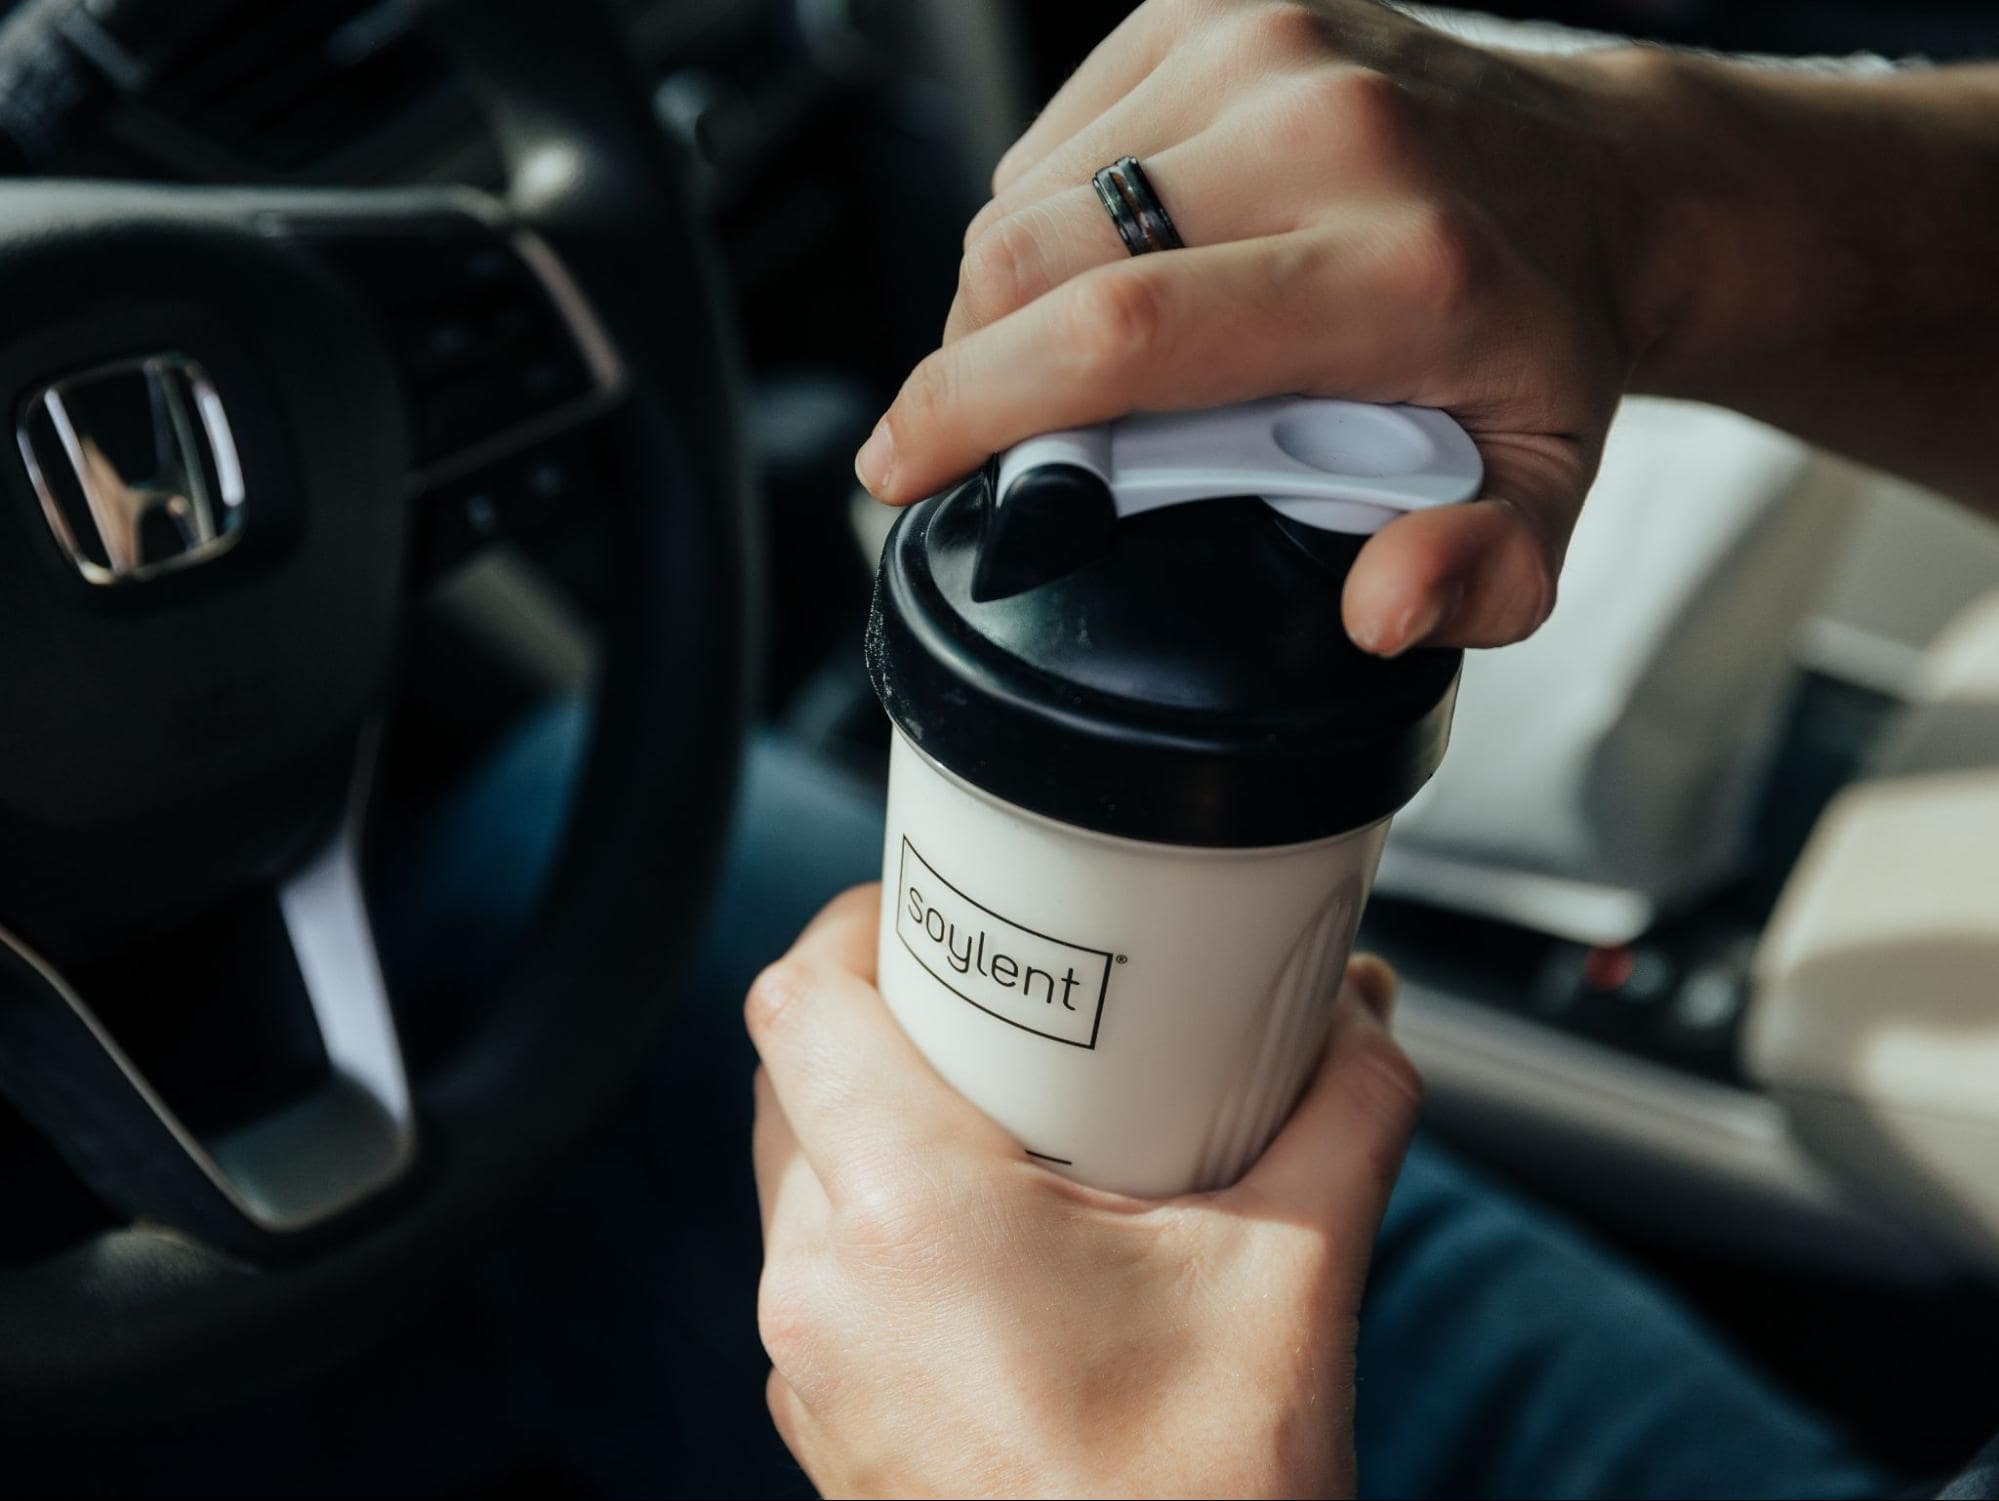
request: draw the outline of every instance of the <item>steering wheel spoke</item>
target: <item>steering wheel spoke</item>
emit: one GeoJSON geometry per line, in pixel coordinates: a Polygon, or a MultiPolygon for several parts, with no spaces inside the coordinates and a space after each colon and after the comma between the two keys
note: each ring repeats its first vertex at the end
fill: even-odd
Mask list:
{"type": "MultiPolygon", "coordinates": [[[[0,267],[14,312],[0,347],[0,391],[21,424],[0,497],[0,1089],[127,1224],[88,1226],[0,1269],[0,1398],[11,1413],[145,1419],[258,1388],[378,1330],[399,1298],[438,1276],[617,1098],[669,1004],[717,867],[748,710],[756,559],[731,332],[675,143],[659,131],[611,8],[556,0],[415,0],[415,13],[483,104],[508,180],[498,196],[453,189],[253,189],[17,180],[0,183],[0,267]],[[585,500],[599,650],[590,745],[533,934],[445,1048],[426,1049],[407,1078],[355,870],[352,822],[335,827],[364,727],[379,719],[410,637],[408,590],[490,539],[531,530],[585,500]],[[236,540],[211,548],[196,519],[220,497],[236,540]],[[158,422],[152,390],[194,399],[199,420],[158,422]],[[275,1040],[261,1030],[283,1012],[304,1022],[275,1040]],[[155,990],[214,1004],[145,1006],[155,990]]],[[[47,0],[0,17],[0,41],[35,37],[92,0],[47,0]]]]}
{"type": "MultiPolygon", "coordinates": [[[[359,877],[355,818],[349,818],[315,855],[273,887],[235,900],[239,932],[261,926],[262,944],[251,940],[258,1006],[294,1005],[319,1066],[250,1113],[202,1123],[180,1114],[81,987],[15,935],[0,929],[0,1092],[51,1142],[102,1201],[133,1220],[171,1229],[237,1256],[263,1262],[280,1257],[299,1235],[350,1210],[400,1178],[415,1159],[417,1122],[359,877]]],[[[142,995],[124,998],[140,1006],[200,1006],[222,970],[240,980],[247,961],[206,951],[213,929],[203,929],[186,966],[148,968],[142,995]]]]}

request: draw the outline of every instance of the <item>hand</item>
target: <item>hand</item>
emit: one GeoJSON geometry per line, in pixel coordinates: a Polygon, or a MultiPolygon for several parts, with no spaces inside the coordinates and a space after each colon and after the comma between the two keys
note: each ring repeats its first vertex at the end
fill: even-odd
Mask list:
{"type": "Polygon", "coordinates": [[[1518,58],[1465,46],[1369,0],[1149,0],[1099,47],[998,165],[994,200],[973,220],[943,347],[916,368],[856,463],[864,485],[893,504],[920,499],[1019,438],[1136,411],[1200,407],[1292,391],[1447,408],[1473,433],[1488,467],[1484,499],[1395,521],[1368,544],[1349,576],[1343,618],[1357,643],[1388,655],[1421,641],[1487,646],[1528,635],[1552,608],[1560,558],[1597,464],[1604,433],[1652,311],[1638,303],[1639,200],[1612,147],[1624,132],[1605,80],[1623,61],[1518,58]],[[1190,249],[1129,259],[1089,182],[1094,170],[1128,153],[1140,156],[1190,249]]]}
{"type": "Polygon", "coordinates": [[[766,1241],[759,1324],[773,1364],[768,1400],[781,1435],[823,1495],[1349,1495],[1355,1323],[1370,1247],[1417,1112],[1419,1082],[1383,1025],[1394,981],[1380,962],[1361,958],[1350,968],[1324,1064],[1283,1132],[1236,1187],[1153,1203],[1083,1188],[1043,1168],[935,1075],[892,1020],[873,984],[879,890],[871,885],[839,897],[751,990],[746,1016],[760,1052],[754,1156],[766,1241]]]}

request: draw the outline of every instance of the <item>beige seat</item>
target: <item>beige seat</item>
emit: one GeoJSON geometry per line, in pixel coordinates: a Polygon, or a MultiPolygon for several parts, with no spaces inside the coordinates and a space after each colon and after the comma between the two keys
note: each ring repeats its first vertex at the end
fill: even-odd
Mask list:
{"type": "Polygon", "coordinates": [[[1790,881],[1756,959],[1756,992],[1744,1040],[1747,1065],[1788,1111],[1796,1137],[1837,1176],[1958,1257],[1999,1274],[1999,592],[1969,609],[1932,648],[1911,707],[1868,776],[1842,792],[1825,814],[1790,881]]]}
{"type": "Polygon", "coordinates": [[[1531,640],[1467,659],[1449,755],[1433,781],[1396,817],[1376,889],[1592,943],[1625,943],[1735,875],[1745,854],[1749,812],[1792,682],[1793,643],[1835,563],[1859,489],[1860,471],[1769,427],[1715,407],[1638,397],[1623,403],[1564,565],[1561,605],[1531,640]]]}

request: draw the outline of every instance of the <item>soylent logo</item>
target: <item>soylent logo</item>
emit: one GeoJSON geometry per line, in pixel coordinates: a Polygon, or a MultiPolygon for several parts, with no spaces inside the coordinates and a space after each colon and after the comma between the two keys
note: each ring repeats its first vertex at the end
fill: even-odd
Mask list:
{"type": "Polygon", "coordinates": [[[1006,1023],[1062,1043],[1084,1048],[1094,1048],[1114,956],[1108,951],[1068,943],[1014,923],[973,900],[937,873],[904,837],[901,848],[896,934],[922,967],[960,999],[1006,1023]]]}

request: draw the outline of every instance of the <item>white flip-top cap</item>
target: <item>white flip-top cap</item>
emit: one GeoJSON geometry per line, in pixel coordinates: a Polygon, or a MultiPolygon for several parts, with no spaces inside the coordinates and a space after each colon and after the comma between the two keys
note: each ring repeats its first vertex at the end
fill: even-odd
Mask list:
{"type": "Polygon", "coordinates": [[[1180,503],[1226,496],[1259,496],[1295,522],[1337,532],[1369,535],[1402,513],[1473,499],[1482,481],[1482,461],[1470,438],[1452,418],[1434,409],[1306,397],[1280,397],[1206,410],[1129,416],[1100,426],[1051,433],[1022,442],[1001,456],[995,496],[1002,506],[1016,483],[1029,472],[1051,465],[1073,466],[1093,474],[1108,487],[1120,518],[1180,503]]]}

